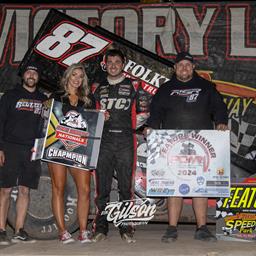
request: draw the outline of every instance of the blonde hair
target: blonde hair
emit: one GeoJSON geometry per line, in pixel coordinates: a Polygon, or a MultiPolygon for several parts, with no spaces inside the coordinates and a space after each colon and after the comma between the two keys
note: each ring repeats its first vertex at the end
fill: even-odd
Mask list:
{"type": "Polygon", "coordinates": [[[77,93],[78,98],[83,101],[86,105],[90,105],[91,103],[91,101],[89,97],[90,91],[90,89],[88,85],[88,78],[83,64],[79,63],[74,63],[66,69],[61,79],[60,84],[61,88],[65,91],[65,95],[68,95],[69,91],[68,90],[68,82],[70,77],[75,69],[81,69],[84,75],[81,86],[78,88],[77,93]]]}

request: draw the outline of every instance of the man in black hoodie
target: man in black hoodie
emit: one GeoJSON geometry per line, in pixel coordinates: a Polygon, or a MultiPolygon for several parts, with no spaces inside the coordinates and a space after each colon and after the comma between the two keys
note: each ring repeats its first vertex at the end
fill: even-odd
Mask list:
{"type": "MultiPolygon", "coordinates": [[[[214,84],[202,78],[194,71],[195,67],[192,55],[187,52],[182,52],[177,55],[174,67],[175,73],[171,80],[162,85],[152,99],[150,110],[150,117],[148,121],[149,127],[155,129],[187,129],[192,130],[211,129],[224,130],[228,129],[227,124],[228,120],[227,109],[222,97],[215,88],[214,84]]],[[[209,231],[206,225],[207,215],[208,199],[201,197],[192,199],[197,225],[197,229],[194,238],[198,240],[207,241],[216,241],[216,237],[209,231]]],[[[178,238],[177,227],[178,221],[183,205],[183,198],[179,197],[168,197],[168,213],[169,225],[165,233],[162,238],[162,242],[169,242],[174,241],[178,238]]]]}
{"type": "Polygon", "coordinates": [[[41,117],[42,102],[48,98],[37,90],[37,84],[39,80],[39,70],[37,66],[33,65],[28,65],[25,70],[22,77],[23,81],[22,86],[18,86],[14,89],[8,91],[1,97],[0,104],[0,245],[8,245],[10,242],[6,234],[6,223],[10,199],[10,194],[13,187],[18,186],[18,195],[16,203],[16,210],[17,214],[16,218],[15,233],[12,238],[12,242],[34,242],[23,229],[29,202],[29,192],[30,188],[37,189],[41,172],[39,161],[30,161],[31,153],[35,138],[39,136],[39,124],[41,117]]]}

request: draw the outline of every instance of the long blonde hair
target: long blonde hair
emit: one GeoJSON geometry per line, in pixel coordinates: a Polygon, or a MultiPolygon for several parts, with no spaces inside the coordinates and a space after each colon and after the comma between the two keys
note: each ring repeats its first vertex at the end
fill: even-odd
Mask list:
{"type": "Polygon", "coordinates": [[[77,93],[78,98],[84,102],[85,102],[86,105],[90,105],[91,103],[91,101],[89,97],[90,91],[90,89],[88,83],[88,78],[83,64],[79,63],[74,63],[66,69],[61,79],[60,84],[61,88],[64,90],[66,95],[68,95],[69,91],[68,90],[68,82],[70,77],[75,69],[81,69],[84,75],[82,82],[82,85],[78,88],[77,93]]]}

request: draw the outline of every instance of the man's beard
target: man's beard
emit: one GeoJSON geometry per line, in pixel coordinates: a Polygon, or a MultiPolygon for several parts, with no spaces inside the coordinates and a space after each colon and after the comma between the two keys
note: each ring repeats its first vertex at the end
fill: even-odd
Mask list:
{"type": "Polygon", "coordinates": [[[183,82],[186,82],[192,79],[193,78],[193,74],[185,76],[177,76],[177,79],[183,82]]]}
{"type": "Polygon", "coordinates": [[[23,82],[26,87],[32,88],[36,87],[37,84],[35,79],[31,78],[29,78],[23,81],[23,82]],[[27,80],[32,80],[35,82],[32,83],[27,80]]]}

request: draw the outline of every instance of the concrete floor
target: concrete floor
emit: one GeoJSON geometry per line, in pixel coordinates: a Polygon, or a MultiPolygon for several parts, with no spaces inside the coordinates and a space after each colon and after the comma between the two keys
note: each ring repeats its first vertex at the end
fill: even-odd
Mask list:
{"type": "MultiPolygon", "coordinates": [[[[176,242],[168,244],[161,243],[160,239],[165,229],[167,224],[150,223],[149,225],[137,226],[135,235],[137,240],[136,244],[127,244],[121,240],[117,229],[112,225],[107,240],[98,243],[84,244],[83,245],[78,242],[67,245],[63,245],[57,240],[46,240],[48,241],[39,240],[34,244],[18,244],[7,246],[0,246],[0,255],[8,256],[9,255],[27,255],[70,255],[74,256],[79,255],[105,256],[112,255],[133,256],[142,255],[149,256],[172,255],[179,256],[183,255],[210,256],[251,256],[256,255],[256,242],[241,242],[227,241],[219,240],[217,243],[197,241],[193,239],[195,225],[179,225],[179,237],[176,242]]],[[[213,225],[209,226],[210,230],[214,232],[216,226],[213,225]]],[[[73,235],[76,237],[77,233],[73,235]]]]}

